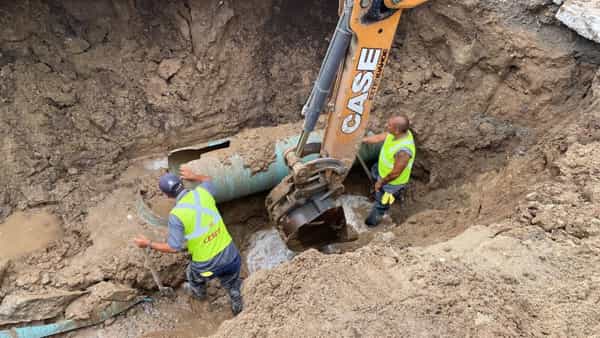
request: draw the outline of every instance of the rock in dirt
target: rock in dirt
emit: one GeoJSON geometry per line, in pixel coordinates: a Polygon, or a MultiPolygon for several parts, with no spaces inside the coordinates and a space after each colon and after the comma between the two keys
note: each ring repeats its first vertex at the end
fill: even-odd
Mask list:
{"type": "Polygon", "coordinates": [[[70,93],[66,93],[59,91],[54,91],[56,92],[47,93],[46,98],[49,104],[58,108],[65,108],[74,106],[77,102],[77,98],[74,94],[70,93]]]}
{"type": "Polygon", "coordinates": [[[116,122],[115,118],[109,113],[105,113],[97,112],[98,113],[92,115],[90,118],[90,122],[98,128],[104,133],[108,133],[114,126],[116,122]]]}
{"type": "Polygon", "coordinates": [[[85,293],[80,291],[74,292],[60,290],[47,290],[44,292],[21,294],[11,294],[5,297],[0,305],[0,325],[3,325],[47,319],[55,317],[63,312],[66,306],[72,301],[85,293]]]}
{"type": "Polygon", "coordinates": [[[168,80],[180,70],[182,66],[182,61],[179,59],[164,59],[160,64],[158,68],[158,72],[159,76],[165,80],[168,80]]]}
{"type": "Polygon", "coordinates": [[[162,78],[158,77],[152,77],[147,83],[145,89],[146,94],[149,100],[155,100],[166,94],[168,90],[168,86],[166,82],[162,78]]]}
{"type": "Polygon", "coordinates": [[[124,302],[132,300],[137,294],[136,290],[126,286],[109,282],[101,282],[89,288],[90,294],[76,300],[69,305],[65,311],[65,315],[67,319],[89,319],[93,313],[97,313],[103,310],[113,302],[124,302]]]}
{"type": "Polygon", "coordinates": [[[26,186],[22,188],[22,192],[24,196],[26,196],[28,206],[32,207],[45,204],[50,204],[54,203],[48,191],[44,190],[42,186],[38,185],[32,185],[30,186],[26,186]]]}
{"type": "Polygon", "coordinates": [[[65,43],[65,49],[68,53],[73,54],[79,54],[84,52],[90,48],[90,44],[85,40],[80,38],[67,38],[64,43],[65,43]]]}
{"type": "Polygon", "coordinates": [[[555,16],[559,19],[559,20],[582,36],[593,41],[600,43],[600,1],[592,0],[566,0],[555,16]]]}

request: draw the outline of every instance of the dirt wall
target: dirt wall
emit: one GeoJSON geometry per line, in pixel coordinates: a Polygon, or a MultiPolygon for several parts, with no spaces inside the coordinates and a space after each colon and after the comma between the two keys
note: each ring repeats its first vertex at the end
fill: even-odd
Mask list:
{"type": "MultiPolygon", "coordinates": [[[[244,127],[271,125],[300,118],[299,112],[314,79],[336,19],[337,6],[332,2],[258,1],[197,1],[177,2],[107,0],[94,2],[64,1],[2,2],[0,19],[5,29],[0,37],[0,104],[4,177],[0,178],[2,218],[16,208],[59,204],[64,211],[78,207],[85,196],[113,189],[111,182],[131,158],[152,151],[232,134],[244,127]]],[[[595,45],[561,26],[552,16],[557,7],[544,0],[530,3],[435,1],[404,15],[371,121],[373,129],[378,130],[387,116],[399,111],[410,114],[422,154],[415,175],[434,188],[468,177],[471,170],[479,171],[503,165],[506,155],[525,152],[549,128],[572,116],[587,94],[600,57],[595,45]]]]}
{"type": "MultiPolygon", "coordinates": [[[[118,178],[133,158],[180,145],[230,135],[245,127],[273,125],[300,119],[299,112],[314,79],[337,16],[337,2],[277,0],[267,1],[58,1],[0,2],[0,61],[0,126],[3,175],[0,179],[0,219],[17,209],[43,207],[62,216],[64,237],[43,251],[10,263],[0,262],[0,298],[20,301],[41,293],[59,296],[46,318],[61,316],[68,301],[103,281],[144,288],[153,287],[140,255],[127,244],[137,230],[126,217],[135,211],[136,176],[118,178]]],[[[424,237],[441,230],[444,235],[415,242],[424,245],[454,236],[474,224],[485,224],[515,217],[514,211],[532,183],[561,176],[559,161],[573,144],[585,145],[600,140],[597,103],[600,48],[560,25],[553,16],[557,8],[551,1],[462,1],[436,0],[404,15],[371,120],[371,130],[381,130],[387,116],[400,111],[410,115],[418,142],[419,156],[415,170],[413,201],[402,216],[408,225],[399,229],[424,237]]],[[[183,265],[181,257],[155,257],[169,284],[181,283],[183,265]]],[[[507,330],[502,333],[542,331],[507,330]]]]}
{"type": "Polygon", "coordinates": [[[241,128],[299,119],[300,108],[318,69],[321,56],[326,48],[325,38],[335,23],[336,6],[315,1],[307,7],[288,1],[261,1],[250,3],[242,1],[107,1],[62,1],[2,2],[0,9],[1,25],[8,28],[0,34],[0,103],[3,168],[6,174],[0,179],[2,211],[0,215],[5,216],[17,205],[21,208],[60,203],[69,195],[80,197],[112,188],[113,178],[121,172],[130,158],[191,141],[202,141],[233,134],[241,128]]]}

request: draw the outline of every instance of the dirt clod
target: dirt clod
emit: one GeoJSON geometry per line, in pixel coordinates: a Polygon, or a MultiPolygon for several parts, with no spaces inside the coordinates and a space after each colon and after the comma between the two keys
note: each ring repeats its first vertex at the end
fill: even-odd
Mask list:
{"type": "Polygon", "coordinates": [[[165,80],[168,80],[180,70],[182,66],[182,64],[181,60],[177,59],[166,59],[161,62],[158,67],[158,72],[159,76],[165,80]]]}
{"type": "Polygon", "coordinates": [[[65,318],[70,319],[88,319],[93,314],[99,314],[113,302],[125,302],[130,301],[137,295],[137,291],[129,287],[108,282],[101,282],[86,290],[90,293],[80,298],[68,305],[65,311],[65,318]]]}

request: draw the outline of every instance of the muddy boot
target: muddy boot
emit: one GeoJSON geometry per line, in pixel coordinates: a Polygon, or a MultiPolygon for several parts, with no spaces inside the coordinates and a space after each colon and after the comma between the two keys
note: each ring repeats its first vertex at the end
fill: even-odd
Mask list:
{"type": "Polygon", "coordinates": [[[187,282],[183,284],[183,288],[184,292],[199,301],[203,301],[207,299],[207,294],[205,289],[201,290],[195,289],[190,285],[191,284],[187,282]]]}
{"type": "Polygon", "coordinates": [[[242,312],[243,308],[243,302],[240,291],[232,289],[229,292],[231,304],[231,309],[234,316],[235,316],[241,312],[242,312]]]}
{"type": "Polygon", "coordinates": [[[375,227],[380,223],[383,216],[377,209],[376,207],[373,207],[367,218],[365,220],[365,224],[369,227],[375,227]]]}

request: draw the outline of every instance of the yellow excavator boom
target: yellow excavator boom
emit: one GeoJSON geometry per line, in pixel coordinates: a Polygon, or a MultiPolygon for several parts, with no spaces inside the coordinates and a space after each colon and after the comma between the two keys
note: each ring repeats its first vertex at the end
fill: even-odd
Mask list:
{"type": "Polygon", "coordinates": [[[423,4],[426,0],[340,0],[340,17],[313,89],[303,109],[305,119],[301,137],[296,147],[287,151],[285,157],[291,173],[268,195],[266,202],[269,215],[290,247],[301,247],[353,239],[353,234],[348,231],[342,209],[337,198],[345,191],[342,183],[355,159],[365,132],[372,104],[379,87],[384,68],[390,55],[390,50],[403,10],[423,4]],[[307,143],[308,137],[315,127],[318,118],[321,113],[328,113],[327,124],[322,144],[307,143]],[[326,111],[328,101],[332,103],[333,110],[326,111]]]}

